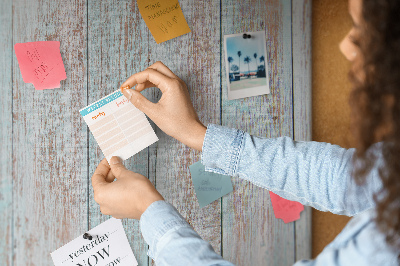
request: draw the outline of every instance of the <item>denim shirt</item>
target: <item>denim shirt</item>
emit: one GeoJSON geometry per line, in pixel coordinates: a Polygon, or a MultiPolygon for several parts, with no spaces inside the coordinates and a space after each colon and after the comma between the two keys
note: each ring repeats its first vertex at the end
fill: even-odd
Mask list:
{"type": "MultiPolygon", "coordinates": [[[[296,201],[323,211],[350,216],[354,216],[343,230],[318,256],[315,260],[302,260],[293,264],[297,266],[314,265],[328,266],[333,265],[397,265],[398,252],[386,244],[384,235],[380,233],[374,220],[375,214],[373,196],[382,186],[378,173],[377,166],[372,170],[363,186],[357,185],[351,176],[353,149],[346,149],[326,143],[312,142],[297,142],[288,137],[270,138],[261,138],[252,136],[242,131],[209,124],[203,144],[202,161],[208,171],[238,177],[249,181],[256,185],[269,190],[289,200],[296,201]]],[[[149,247],[148,255],[155,260],[157,265],[233,265],[214,252],[210,244],[200,237],[172,205],[164,201],[156,201],[142,215],[140,221],[142,234],[149,247]]],[[[382,161],[378,157],[376,166],[382,161]]]]}

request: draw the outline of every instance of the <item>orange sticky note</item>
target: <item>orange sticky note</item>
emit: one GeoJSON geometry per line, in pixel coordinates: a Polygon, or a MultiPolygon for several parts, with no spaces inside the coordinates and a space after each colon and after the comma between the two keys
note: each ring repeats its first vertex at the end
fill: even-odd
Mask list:
{"type": "Polygon", "coordinates": [[[60,88],[60,81],[66,79],[66,74],[60,51],[60,41],[40,41],[38,42],[16,43],[14,47],[15,52],[23,79],[25,83],[32,83],[37,90],[60,88]]]}
{"type": "Polygon", "coordinates": [[[139,10],[146,24],[153,36],[157,44],[174,38],[185,34],[191,32],[191,31],[185,19],[180,6],[178,0],[137,0],[139,10]]]}
{"type": "Polygon", "coordinates": [[[300,213],[304,210],[304,206],[301,203],[293,201],[287,200],[277,195],[270,191],[271,192],[269,192],[275,216],[277,219],[281,219],[286,223],[292,222],[299,219],[300,217],[300,213]]]}

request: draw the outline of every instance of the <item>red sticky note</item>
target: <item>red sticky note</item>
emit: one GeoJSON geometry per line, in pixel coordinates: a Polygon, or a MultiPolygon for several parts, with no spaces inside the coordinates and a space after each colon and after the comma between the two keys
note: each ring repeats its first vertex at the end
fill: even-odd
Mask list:
{"type": "Polygon", "coordinates": [[[40,41],[38,42],[16,43],[14,47],[16,55],[24,82],[33,84],[36,90],[60,88],[60,81],[66,79],[66,74],[60,51],[60,41],[40,41]]]}
{"type": "Polygon", "coordinates": [[[292,222],[299,219],[300,217],[300,213],[304,210],[304,206],[300,203],[294,201],[290,201],[283,198],[277,195],[270,191],[271,192],[269,192],[275,216],[277,219],[281,219],[286,223],[292,222]]]}

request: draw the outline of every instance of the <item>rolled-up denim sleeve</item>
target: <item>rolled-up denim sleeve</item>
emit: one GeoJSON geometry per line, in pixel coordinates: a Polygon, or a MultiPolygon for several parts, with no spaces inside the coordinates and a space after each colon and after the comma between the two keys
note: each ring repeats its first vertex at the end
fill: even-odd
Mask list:
{"type": "Polygon", "coordinates": [[[240,178],[250,181],[256,185],[267,189],[286,199],[299,202],[322,211],[329,211],[333,213],[351,216],[375,206],[373,195],[380,189],[381,185],[377,168],[373,169],[363,186],[358,186],[351,176],[352,168],[352,160],[355,150],[342,148],[336,145],[318,142],[297,142],[288,137],[270,138],[261,138],[250,135],[242,131],[215,125],[209,125],[203,143],[202,162],[205,166],[206,171],[232,176],[236,175],[240,178]]]}
{"type": "Polygon", "coordinates": [[[150,205],[142,215],[140,219],[140,227],[144,239],[149,246],[148,254],[158,265],[234,265],[225,260],[213,250],[212,246],[201,238],[187,222],[172,205],[164,201],[156,201],[150,205]]]}

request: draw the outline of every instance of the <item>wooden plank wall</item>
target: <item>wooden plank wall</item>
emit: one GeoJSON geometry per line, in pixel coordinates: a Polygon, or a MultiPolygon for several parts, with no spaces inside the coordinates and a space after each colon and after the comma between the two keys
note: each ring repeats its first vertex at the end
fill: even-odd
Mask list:
{"type": "MultiPolygon", "coordinates": [[[[222,71],[222,125],[241,129],[251,134],[264,137],[292,136],[293,132],[291,40],[291,1],[262,0],[238,1],[222,1],[222,35],[250,31],[266,30],[267,42],[267,52],[271,94],[232,101],[227,101],[227,91],[225,65],[222,71]]],[[[275,219],[269,197],[269,192],[241,179],[233,177],[234,192],[223,198],[223,256],[237,265],[292,265],[295,259],[294,230],[293,223],[286,224],[281,220],[275,219]]]]}
{"type": "MultiPolygon", "coordinates": [[[[157,45],[141,17],[135,1],[127,0],[105,0],[49,1],[7,0],[1,11],[0,48],[6,56],[0,57],[2,68],[0,72],[1,91],[5,97],[1,97],[0,159],[1,167],[0,191],[1,229],[0,260],[3,265],[52,265],[50,253],[75,237],[109,218],[100,213],[98,205],[94,202],[90,179],[95,168],[104,156],[80,116],[78,110],[117,89],[128,76],[144,69],[156,61],[163,61],[187,83],[190,96],[201,121],[242,129],[252,134],[265,137],[289,136],[306,140],[309,127],[301,127],[303,121],[310,121],[307,93],[309,89],[309,32],[310,0],[295,1],[287,0],[208,1],[180,0],[181,7],[192,32],[183,36],[157,45]],[[264,29],[267,34],[267,48],[271,93],[267,95],[228,101],[222,41],[223,35],[264,29]],[[12,46],[17,42],[56,40],[61,41],[61,51],[67,74],[67,80],[61,82],[62,89],[35,91],[32,85],[23,82],[12,46]]],[[[203,208],[199,208],[190,176],[188,166],[200,159],[200,153],[186,147],[165,134],[152,124],[160,141],[124,162],[128,168],[149,177],[166,200],[174,205],[204,239],[210,242],[216,251],[237,265],[292,265],[297,259],[310,257],[311,246],[300,244],[310,242],[310,213],[307,208],[299,222],[287,224],[274,218],[268,192],[233,176],[234,192],[203,208]]],[[[124,227],[139,265],[153,264],[146,255],[148,247],[141,235],[138,221],[123,220],[124,227]]],[[[157,101],[161,95],[158,89],[148,89],[144,94],[153,101],[157,101]]]]}
{"type": "MultiPolygon", "coordinates": [[[[312,99],[311,70],[311,65],[312,61],[311,56],[311,22],[312,0],[300,0],[298,1],[293,1],[292,12],[292,21],[293,67],[293,87],[294,131],[294,139],[297,141],[312,141],[312,136],[311,130],[312,128],[311,103],[312,99]]],[[[304,210],[301,214],[301,219],[295,222],[296,242],[296,261],[302,259],[310,258],[311,256],[311,225],[312,212],[311,207],[305,206],[304,210]]]]}
{"type": "Polygon", "coordinates": [[[84,0],[71,1],[66,4],[63,0],[43,1],[13,0],[13,43],[17,43],[46,40],[61,40],[61,52],[68,78],[61,82],[62,89],[36,91],[31,84],[25,84],[22,79],[18,63],[14,55],[13,66],[13,175],[13,265],[51,265],[50,252],[76,237],[87,229],[87,194],[88,190],[87,145],[87,130],[84,122],[79,116],[78,110],[87,103],[86,76],[86,46],[86,4],[84,0]]]}
{"type": "Polygon", "coordinates": [[[12,62],[13,58],[12,53],[13,49],[12,32],[12,0],[7,0],[2,2],[2,6],[0,10],[0,66],[2,66],[0,70],[0,136],[0,240],[0,260],[1,264],[10,265],[12,261],[13,233],[12,187],[13,183],[12,176],[12,104],[12,62]]]}
{"type": "MultiPolygon", "coordinates": [[[[89,0],[88,7],[88,104],[94,102],[118,89],[121,83],[132,74],[141,71],[149,65],[148,54],[149,32],[139,12],[135,1],[129,0],[107,0],[103,1],[89,0]]],[[[140,234],[139,221],[124,219],[123,224],[134,253],[139,265],[148,265],[147,251],[148,247],[140,234]]],[[[148,149],[137,154],[125,162],[125,167],[148,177],[148,149]]],[[[96,168],[98,164],[104,157],[91,132],[89,136],[89,179],[96,168]]],[[[89,194],[89,227],[92,228],[111,217],[101,214],[98,204],[93,200],[93,191],[90,187],[89,194]]]]}
{"type": "MultiPolygon", "coordinates": [[[[191,28],[191,32],[178,38],[157,45],[151,37],[149,44],[149,52],[150,62],[163,61],[173,72],[178,74],[187,84],[191,99],[201,121],[205,123],[220,124],[220,79],[219,75],[220,59],[219,53],[220,45],[220,14],[219,9],[220,5],[218,1],[208,1],[188,0],[186,1],[179,1],[186,19],[191,28]]],[[[187,147],[165,134],[157,128],[156,133],[160,139],[152,149],[152,156],[155,160],[154,171],[156,187],[166,200],[175,206],[182,215],[204,239],[210,242],[216,252],[220,252],[221,238],[221,211],[220,202],[217,201],[201,209],[197,201],[188,166],[200,160],[200,153],[187,147]]],[[[154,100],[159,97],[155,91],[154,100]]]]}

